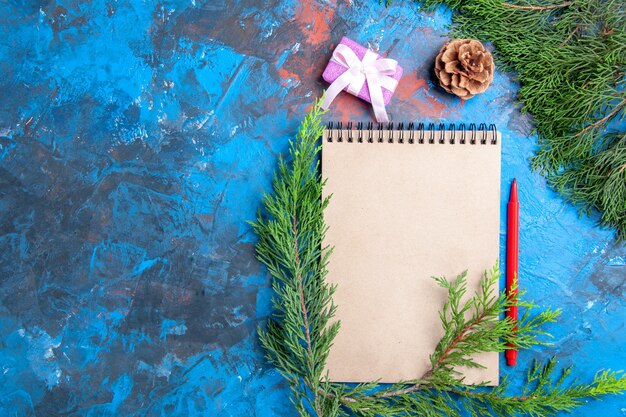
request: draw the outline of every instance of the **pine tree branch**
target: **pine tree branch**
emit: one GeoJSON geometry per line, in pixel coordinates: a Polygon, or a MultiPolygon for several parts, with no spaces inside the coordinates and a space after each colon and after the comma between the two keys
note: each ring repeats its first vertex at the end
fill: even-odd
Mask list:
{"type": "Polygon", "coordinates": [[[568,35],[559,46],[562,47],[567,44],[576,33],[580,30],[580,26],[576,26],[568,35]]]}
{"type": "MultiPolygon", "coordinates": [[[[449,391],[456,394],[468,397],[471,397],[483,399],[493,399],[498,397],[489,392],[480,392],[451,388],[449,391]]],[[[508,396],[506,401],[515,402],[523,402],[529,400],[535,400],[541,397],[534,395],[523,395],[521,396],[508,396]]]]}
{"type": "Polygon", "coordinates": [[[305,333],[307,350],[312,357],[311,339],[310,336],[310,326],[308,318],[308,314],[305,301],[302,275],[300,269],[301,268],[300,261],[300,254],[298,240],[297,221],[296,214],[292,213],[292,224],[294,248],[296,277],[299,291],[301,311],[303,318],[305,333]]]}
{"type": "Polygon", "coordinates": [[[575,133],[574,137],[578,137],[582,135],[588,131],[599,127],[603,125],[619,114],[619,113],[626,105],[626,98],[615,106],[613,110],[608,114],[595,122],[587,126],[576,134],[575,133]]]}
{"type": "Polygon", "coordinates": [[[508,7],[517,9],[528,10],[540,11],[549,10],[567,7],[573,4],[573,1],[567,1],[560,4],[555,5],[537,6],[527,6],[519,5],[503,2],[502,5],[508,7]]]}
{"type": "Polygon", "coordinates": [[[432,368],[430,372],[434,372],[447,358],[451,351],[455,349],[458,344],[462,341],[466,334],[470,331],[482,321],[488,314],[487,310],[483,310],[478,316],[469,322],[467,324],[459,333],[441,356],[437,360],[435,364],[432,368]]]}
{"type": "MultiPolygon", "coordinates": [[[[520,334],[515,323],[505,320],[493,325],[492,320],[496,319],[514,303],[517,303],[517,299],[510,298],[503,294],[496,298],[492,297],[493,287],[500,277],[499,270],[494,267],[489,275],[485,274],[481,284],[481,290],[461,306],[461,298],[466,292],[466,273],[461,274],[456,280],[449,282],[443,278],[437,278],[437,282],[443,287],[448,289],[448,301],[442,311],[451,311],[451,316],[447,317],[445,313],[441,315],[442,325],[447,330],[436,348],[442,352],[431,360],[431,367],[420,378],[404,387],[385,389],[365,395],[361,395],[358,399],[346,396],[340,398],[341,403],[349,406],[364,400],[393,399],[437,386],[443,390],[448,384],[440,385],[437,380],[438,375],[443,372],[445,379],[457,384],[459,380],[450,377],[455,373],[451,366],[458,365],[472,366],[473,361],[463,354],[448,363],[452,352],[458,349],[460,344],[473,344],[465,349],[473,352],[488,351],[495,345],[489,343],[486,348],[478,345],[487,341],[495,341],[496,351],[503,351],[507,345],[498,341],[504,338],[509,343],[512,335],[516,332],[517,345],[529,346],[540,344],[535,337],[536,328],[555,319],[559,312],[546,312],[531,320],[527,314],[522,317],[521,330],[520,334]],[[471,341],[470,334],[481,330],[481,340],[471,341]],[[448,321],[457,323],[462,319],[461,325],[449,327],[448,321]],[[472,316],[468,320],[464,317],[471,312],[472,316]]],[[[524,306],[533,307],[526,302],[524,306]]]]}
{"type": "Polygon", "coordinates": [[[560,411],[570,411],[574,408],[585,403],[587,398],[598,398],[603,395],[621,393],[626,387],[626,379],[622,372],[605,371],[596,374],[591,383],[581,383],[574,380],[570,385],[566,382],[570,375],[572,368],[563,369],[560,376],[555,377],[557,360],[552,358],[543,365],[536,363],[528,374],[525,386],[521,395],[506,396],[502,395],[503,390],[498,388],[491,391],[472,391],[465,387],[453,388],[449,390],[464,399],[470,401],[469,409],[482,406],[489,407],[493,415],[512,415],[523,414],[548,416],[560,411]]]}
{"type": "MultiPolygon", "coordinates": [[[[297,224],[298,220],[295,211],[292,214],[292,224],[295,264],[296,278],[299,294],[301,311],[303,318],[303,322],[305,333],[306,346],[308,353],[309,363],[312,368],[313,365],[313,356],[310,332],[310,325],[308,317],[308,312],[306,306],[301,268],[299,243],[298,242],[298,231],[297,224]]],[[[319,395],[315,393],[313,402],[318,416],[323,417],[323,412],[320,403],[319,395]]],[[[307,382],[309,387],[317,381],[310,381],[307,377],[307,382]]]]}
{"type": "MultiPolygon", "coordinates": [[[[330,382],[323,374],[326,359],[339,328],[339,322],[330,323],[336,308],[331,300],[335,288],[324,282],[330,250],[322,247],[326,227],[322,215],[330,199],[322,199],[323,182],[319,176],[319,163],[315,161],[320,150],[317,141],[322,132],[321,110],[317,104],[301,125],[297,138],[290,146],[291,163],[280,160],[273,193],[264,197],[264,210],[252,225],[259,238],[256,246],[258,259],[267,267],[272,279],[274,313],[264,329],[259,327],[259,339],[267,354],[267,359],[288,380],[293,405],[301,416],[344,417],[351,415],[362,417],[411,415],[460,417],[465,409],[472,417],[525,414],[542,417],[581,405],[586,397],[598,398],[604,395],[618,394],[626,390],[626,378],[622,373],[607,371],[597,374],[591,384],[564,383],[569,370],[564,370],[563,375],[554,381],[555,360],[533,368],[521,395],[508,396],[506,381],[486,392],[483,384],[464,386],[458,368],[463,367],[481,367],[471,356],[483,352],[502,352],[512,343],[521,350],[543,343],[538,338],[547,336],[541,326],[555,320],[560,312],[548,310],[533,315],[534,304],[526,302],[518,302],[522,316],[517,323],[500,317],[515,300],[497,291],[500,274],[497,267],[485,273],[477,293],[466,298],[467,283],[465,273],[450,281],[436,277],[436,282],[448,291],[448,298],[439,315],[444,334],[430,359],[432,367],[419,379],[389,386],[372,382],[351,387],[330,382]]],[[[618,177],[626,165],[626,135],[610,136],[598,158],[618,156],[620,162],[609,171],[607,180],[626,193],[626,184],[618,177]]]]}
{"type": "Polygon", "coordinates": [[[614,171],[623,164],[621,146],[617,145],[607,152],[605,144],[613,134],[611,127],[620,128],[619,122],[626,113],[626,78],[626,5],[623,0],[569,0],[554,4],[546,4],[547,0],[510,0],[504,3],[500,0],[417,0],[429,10],[444,4],[454,11],[450,37],[473,38],[490,42],[494,47],[494,56],[501,71],[515,71],[521,85],[517,95],[523,111],[532,115],[540,145],[531,161],[532,168],[540,171],[548,180],[548,184],[576,206],[582,214],[600,213],[600,225],[616,229],[616,239],[626,241],[626,192],[614,175],[607,181],[607,172],[614,171]]]}
{"type": "Polygon", "coordinates": [[[372,394],[372,398],[386,398],[404,395],[417,391],[428,385],[427,381],[436,371],[439,367],[448,357],[451,351],[455,349],[458,344],[468,332],[469,332],[485,318],[488,312],[484,311],[475,318],[469,322],[467,324],[456,337],[444,352],[431,367],[419,380],[424,382],[414,384],[406,388],[372,394]]]}

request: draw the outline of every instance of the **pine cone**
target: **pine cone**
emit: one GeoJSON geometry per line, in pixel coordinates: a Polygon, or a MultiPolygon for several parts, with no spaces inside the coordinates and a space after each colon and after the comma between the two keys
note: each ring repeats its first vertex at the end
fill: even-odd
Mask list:
{"type": "Polygon", "coordinates": [[[456,39],[444,45],[437,56],[435,63],[435,73],[441,85],[447,92],[452,93],[463,99],[468,99],[486,90],[493,79],[494,65],[492,56],[479,41],[467,39],[456,39]]]}

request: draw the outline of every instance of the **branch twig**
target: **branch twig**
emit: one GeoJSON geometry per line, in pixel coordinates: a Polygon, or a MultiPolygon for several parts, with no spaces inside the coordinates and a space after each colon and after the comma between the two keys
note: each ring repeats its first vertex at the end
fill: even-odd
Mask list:
{"type": "Polygon", "coordinates": [[[517,5],[505,2],[501,4],[507,7],[525,10],[533,10],[538,11],[555,9],[560,8],[567,7],[574,3],[574,1],[567,1],[560,4],[555,5],[537,6],[529,6],[517,5]]]}
{"type": "Polygon", "coordinates": [[[294,236],[294,249],[296,264],[296,277],[298,284],[299,293],[300,297],[301,308],[303,316],[305,331],[307,350],[310,356],[312,353],[312,349],[307,309],[305,304],[305,300],[303,288],[303,282],[300,270],[300,260],[298,239],[297,224],[295,214],[292,221],[292,228],[294,236]]]}
{"type": "Polygon", "coordinates": [[[626,105],[626,99],[625,99],[617,105],[609,114],[593,123],[589,125],[573,136],[577,137],[583,134],[587,131],[603,124],[618,114],[621,109],[626,105]]]}
{"type": "MultiPolygon", "coordinates": [[[[451,343],[445,351],[431,368],[419,379],[421,382],[409,386],[405,388],[379,393],[375,393],[369,396],[365,396],[364,398],[387,398],[411,393],[417,391],[427,385],[427,381],[437,368],[447,357],[450,353],[469,331],[481,321],[487,314],[484,310],[480,315],[468,323],[451,343]]],[[[349,397],[343,397],[339,400],[344,404],[357,403],[356,399],[349,397]]],[[[326,392],[320,388],[319,390],[323,395],[334,398],[334,394],[326,392]]]]}
{"type": "MultiPolygon", "coordinates": [[[[450,353],[469,331],[481,321],[486,316],[486,312],[484,310],[480,315],[466,325],[457,336],[450,344],[443,354],[439,357],[435,364],[422,376],[421,380],[426,380],[441,364],[447,358],[450,353]]],[[[388,392],[385,392],[379,395],[373,394],[374,397],[379,398],[386,398],[394,396],[407,394],[418,390],[425,384],[419,383],[406,388],[388,392]]]]}
{"type": "Polygon", "coordinates": [[[580,26],[576,26],[573,31],[569,33],[567,37],[565,39],[559,46],[562,47],[577,33],[580,28],[580,26]]]}
{"type": "MultiPolygon", "coordinates": [[[[456,394],[466,396],[483,398],[486,397],[495,397],[491,393],[487,392],[476,392],[464,390],[454,389],[452,388],[448,391],[456,394]]],[[[512,396],[506,397],[508,401],[517,402],[523,402],[529,400],[534,400],[540,397],[536,395],[528,395],[526,396],[512,396]]]]}
{"type": "MultiPolygon", "coordinates": [[[[313,358],[312,346],[310,332],[310,328],[305,300],[302,275],[300,269],[300,255],[298,237],[297,221],[295,213],[292,217],[292,226],[294,245],[294,250],[296,265],[296,276],[300,300],[301,308],[305,330],[305,336],[309,361],[312,362],[313,358]]],[[[319,402],[319,396],[315,393],[314,402],[318,417],[323,417],[323,412],[319,402]]]]}

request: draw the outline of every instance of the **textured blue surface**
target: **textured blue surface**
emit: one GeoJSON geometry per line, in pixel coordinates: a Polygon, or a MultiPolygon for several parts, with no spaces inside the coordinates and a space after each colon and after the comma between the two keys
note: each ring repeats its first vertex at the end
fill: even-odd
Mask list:
{"type": "MultiPolygon", "coordinates": [[[[187,0],[162,2],[97,0],[90,1],[4,2],[0,5],[1,106],[0,110],[0,416],[256,416],[294,415],[282,377],[264,363],[254,329],[269,313],[268,275],[253,258],[254,237],[245,221],[254,217],[262,192],[268,190],[279,152],[283,152],[306,110],[326,85],[319,78],[334,44],[345,34],[400,61],[406,72],[388,109],[395,121],[494,122],[503,133],[503,197],[511,178],[517,177],[522,190],[521,284],[539,304],[563,308],[563,319],[549,329],[555,334],[555,346],[521,353],[521,365],[558,353],[562,365],[574,365],[577,378],[588,381],[597,369],[626,367],[626,251],[613,240],[613,233],[596,228],[593,219],[578,218],[575,209],[563,203],[527,165],[536,143],[529,119],[519,113],[515,100],[516,84],[509,75],[497,72],[492,88],[465,104],[434,87],[431,77],[432,61],[444,39],[450,13],[425,14],[410,2],[399,1],[387,10],[374,2],[218,1],[187,0]]],[[[372,120],[368,106],[344,93],[333,105],[329,120],[372,120]]],[[[612,397],[577,410],[574,416],[626,416],[625,397],[612,397]]],[[[516,381],[524,375],[524,366],[502,370],[516,381]]]]}

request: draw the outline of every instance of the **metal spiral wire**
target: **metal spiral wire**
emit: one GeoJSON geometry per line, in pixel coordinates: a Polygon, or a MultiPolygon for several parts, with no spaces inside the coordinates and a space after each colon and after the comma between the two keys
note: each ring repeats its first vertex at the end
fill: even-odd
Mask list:
{"type": "Polygon", "coordinates": [[[467,128],[464,122],[459,124],[450,123],[447,127],[444,123],[440,123],[436,126],[432,123],[425,124],[412,122],[408,123],[401,122],[396,124],[392,122],[375,124],[369,121],[365,127],[363,122],[357,122],[356,126],[351,122],[347,122],[345,130],[342,122],[330,122],[326,126],[327,135],[325,139],[329,142],[372,143],[376,141],[380,143],[385,141],[389,143],[428,144],[465,144],[476,145],[497,144],[497,127],[493,124],[480,123],[477,128],[476,123],[471,123],[467,128]],[[391,132],[398,131],[397,139],[391,132]],[[491,131],[491,140],[488,141],[488,136],[491,131]],[[446,131],[450,133],[447,138],[446,131]]]}

